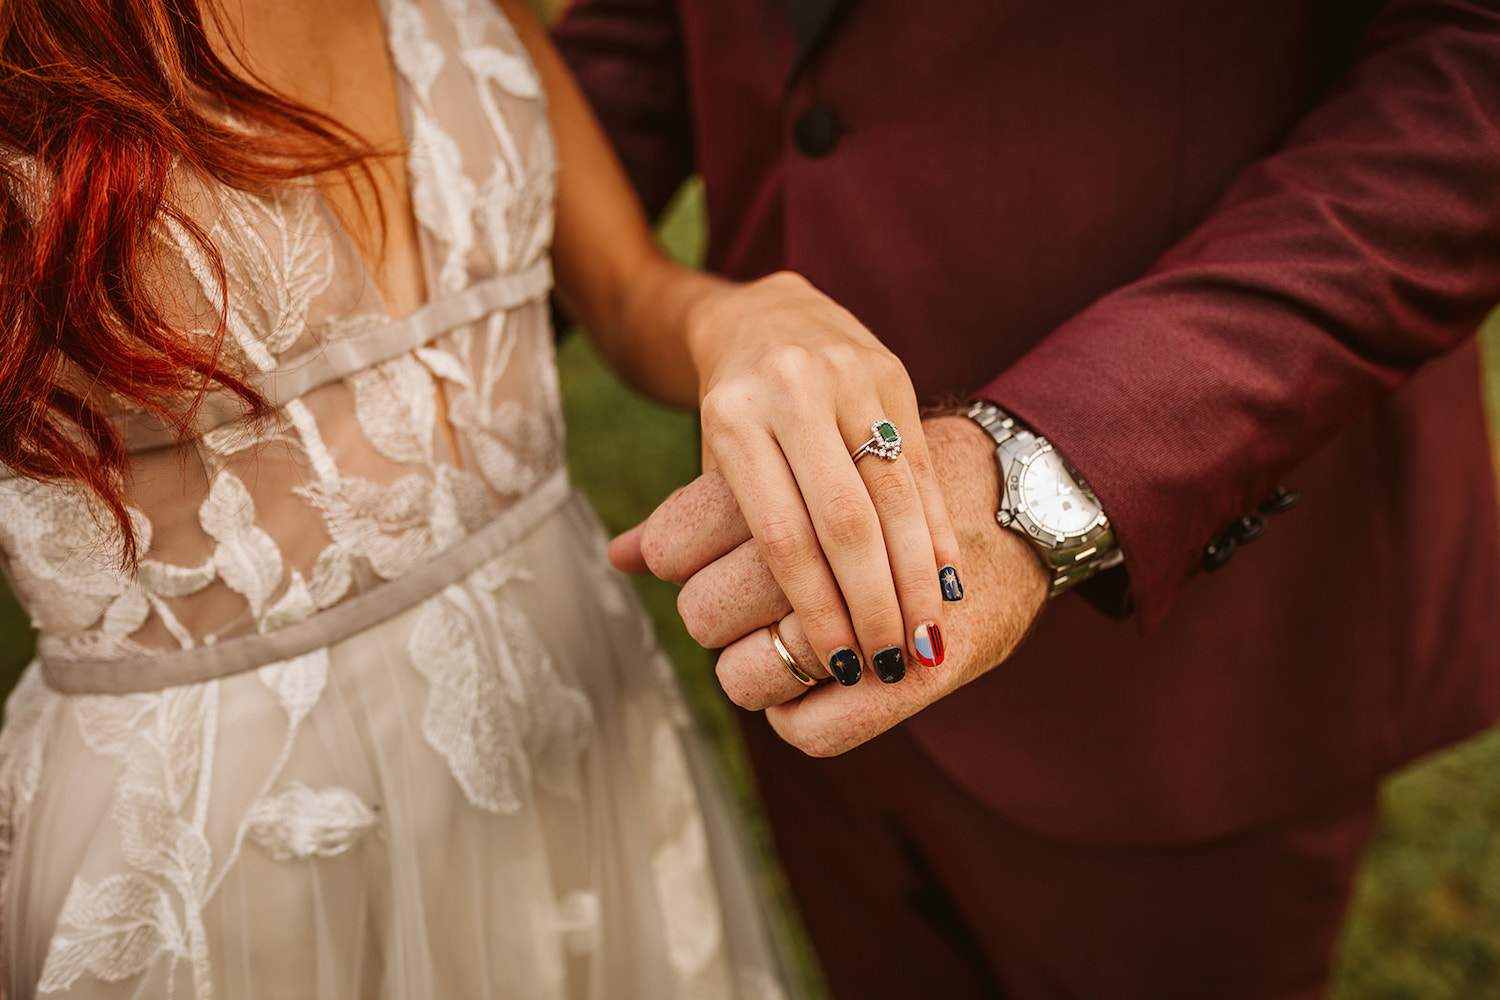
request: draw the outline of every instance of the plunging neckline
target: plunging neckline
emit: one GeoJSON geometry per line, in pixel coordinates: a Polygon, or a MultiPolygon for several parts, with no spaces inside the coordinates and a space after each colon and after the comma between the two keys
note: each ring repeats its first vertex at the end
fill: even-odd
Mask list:
{"type": "MultiPolygon", "coordinates": [[[[441,297],[434,294],[435,275],[431,265],[433,235],[420,219],[415,202],[416,179],[412,167],[415,110],[412,88],[396,56],[389,0],[372,0],[379,23],[389,91],[394,101],[400,141],[400,175],[404,183],[404,198],[391,207],[381,203],[378,184],[372,184],[374,197],[384,220],[392,218],[387,208],[400,209],[408,221],[413,241],[411,259],[417,271],[418,285],[413,305],[408,309],[398,308],[379,277],[388,262],[384,260],[372,264],[324,191],[315,185],[315,191],[323,206],[340,224],[340,230],[360,264],[362,280],[375,290],[381,318],[389,323],[398,323],[417,315],[441,297]]],[[[436,429],[454,466],[460,469],[464,467],[463,453],[452,420],[447,392],[441,379],[435,379],[433,384],[437,413],[436,429]]],[[[386,243],[391,231],[388,224],[380,235],[381,246],[386,243]]]]}
{"type": "Polygon", "coordinates": [[[375,271],[356,245],[354,249],[359,256],[366,280],[373,283],[386,318],[392,320],[404,319],[418,312],[435,301],[430,241],[433,237],[416,212],[414,197],[416,184],[411,161],[413,145],[413,97],[410,84],[401,70],[395,54],[388,0],[373,0],[380,21],[386,67],[391,81],[400,136],[400,170],[405,183],[404,199],[400,207],[410,221],[413,238],[413,256],[420,283],[420,290],[411,309],[400,312],[394,310],[375,271]]]}
{"type": "MultiPolygon", "coordinates": [[[[389,220],[400,210],[409,221],[413,240],[412,255],[418,286],[412,305],[402,310],[392,297],[393,288],[381,280],[381,274],[387,271],[388,259],[371,260],[344,214],[322,185],[313,180],[312,187],[314,195],[359,264],[361,281],[373,290],[381,318],[389,322],[405,320],[435,302],[432,241],[435,237],[422,222],[415,208],[414,195],[416,183],[411,161],[414,126],[413,93],[396,57],[391,27],[392,21],[388,0],[371,0],[379,23],[385,70],[390,86],[399,134],[399,171],[404,184],[404,197],[400,202],[380,203],[378,187],[371,191],[383,218],[389,220]]],[[[382,244],[390,238],[392,228],[387,224],[383,231],[374,232],[382,244]]],[[[329,112],[322,112],[349,128],[341,119],[329,112]]]]}

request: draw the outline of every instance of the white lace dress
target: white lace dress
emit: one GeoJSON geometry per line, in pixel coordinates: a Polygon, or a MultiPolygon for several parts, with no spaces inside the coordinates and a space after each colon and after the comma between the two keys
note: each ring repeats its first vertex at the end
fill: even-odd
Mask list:
{"type": "MultiPolygon", "coordinates": [[[[770,998],[782,996],[756,900],[675,688],[627,582],[606,567],[599,526],[567,483],[547,303],[555,162],[537,77],[510,28],[487,0],[387,0],[385,13],[410,145],[410,182],[432,301],[408,317],[392,320],[347,236],[313,186],[254,196],[179,179],[179,199],[225,255],[228,345],[277,405],[269,420],[243,421],[228,404],[206,406],[188,444],[137,414],[119,416],[133,455],[128,495],[144,555],[137,574],[120,572],[118,531],[77,491],[0,478],[0,561],[40,631],[38,656],[9,700],[0,741],[0,995],[131,998],[770,998]]],[[[164,301],[204,332],[214,329],[222,288],[181,228],[163,225],[158,260],[164,301]]]]}

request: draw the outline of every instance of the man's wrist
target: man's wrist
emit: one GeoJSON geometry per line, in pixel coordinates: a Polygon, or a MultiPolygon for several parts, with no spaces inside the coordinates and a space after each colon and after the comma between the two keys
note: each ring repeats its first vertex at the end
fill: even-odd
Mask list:
{"type": "Polygon", "coordinates": [[[972,637],[982,651],[978,657],[990,665],[1006,657],[1022,633],[994,628],[996,622],[1013,620],[1019,614],[1029,623],[1046,603],[1051,573],[1032,545],[998,524],[994,515],[1000,500],[999,485],[995,470],[994,443],[979,426],[955,410],[944,414],[930,414],[922,424],[933,466],[964,558],[965,599],[948,607],[948,614],[957,615],[955,627],[972,637]]]}

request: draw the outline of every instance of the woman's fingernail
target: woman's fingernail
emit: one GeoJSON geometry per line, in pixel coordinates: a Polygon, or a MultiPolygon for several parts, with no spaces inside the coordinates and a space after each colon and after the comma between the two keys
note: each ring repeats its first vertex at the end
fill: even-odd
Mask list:
{"type": "Polygon", "coordinates": [[[839,683],[844,686],[852,686],[860,680],[862,668],[858,655],[854,650],[848,647],[844,647],[835,651],[830,657],[828,664],[830,672],[839,683]]]}
{"type": "Polygon", "coordinates": [[[943,638],[939,626],[933,623],[926,623],[917,627],[914,633],[914,649],[919,660],[926,666],[936,666],[942,663],[944,656],[944,647],[943,638]]]}
{"type": "Polygon", "coordinates": [[[963,599],[963,588],[955,567],[951,565],[947,565],[941,568],[939,575],[942,595],[944,600],[948,602],[955,602],[963,599]]]}
{"type": "Polygon", "coordinates": [[[890,646],[877,652],[871,659],[876,672],[881,681],[888,684],[898,682],[904,677],[905,671],[904,655],[900,647],[890,646]]]}

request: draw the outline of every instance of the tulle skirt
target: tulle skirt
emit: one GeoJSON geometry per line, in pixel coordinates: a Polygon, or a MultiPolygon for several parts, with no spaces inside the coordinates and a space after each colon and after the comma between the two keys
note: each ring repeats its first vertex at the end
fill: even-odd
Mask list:
{"type": "Polygon", "coordinates": [[[786,993],[748,861],[670,673],[630,588],[602,559],[602,535],[583,501],[575,498],[505,553],[411,608],[333,645],[228,677],[135,695],[64,695],[50,689],[34,663],[9,701],[0,742],[0,987],[8,997],[250,998],[776,998],[786,993]]]}

